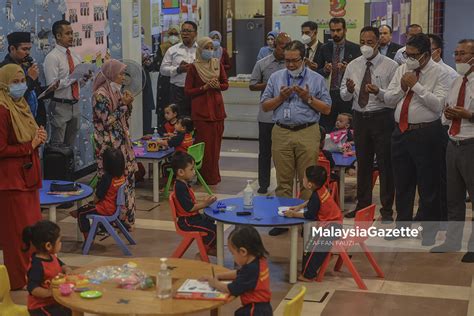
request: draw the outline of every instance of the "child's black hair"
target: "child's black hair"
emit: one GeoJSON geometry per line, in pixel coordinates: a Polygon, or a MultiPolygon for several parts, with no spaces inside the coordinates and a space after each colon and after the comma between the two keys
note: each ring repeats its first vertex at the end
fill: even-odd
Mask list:
{"type": "Polygon", "coordinates": [[[349,128],[352,129],[352,124],[353,118],[352,114],[348,113],[339,113],[339,115],[342,115],[347,117],[348,119],[349,124],[349,128]]]}
{"type": "Polygon", "coordinates": [[[104,150],[103,156],[103,166],[105,171],[109,174],[114,177],[119,177],[123,175],[125,170],[125,160],[122,151],[119,149],[109,147],[104,150]]]}
{"type": "Polygon", "coordinates": [[[228,239],[237,249],[241,248],[245,248],[248,253],[258,258],[264,257],[269,254],[265,248],[258,232],[254,227],[245,225],[240,227],[235,228],[230,234],[228,239]]]}
{"type": "Polygon", "coordinates": [[[49,242],[54,246],[60,235],[60,230],[59,226],[55,223],[48,220],[42,220],[31,226],[25,227],[22,233],[22,240],[25,246],[22,250],[25,252],[29,250],[32,244],[38,251],[46,252],[45,244],[49,242]]]}
{"type": "Polygon", "coordinates": [[[178,105],[173,103],[167,105],[166,104],[165,109],[168,108],[174,113],[177,115],[178,115],[178,105]]]}
{"type": "Polygon", "coordinates": [[[177,119],[177,123],[181,124],[185,129],[186,134],[187,133],[191,133],[194,129],[194,125],[193,122],[191,118],[187,116],[182,116],[177,119]]]}
{"type": "Polygon", "coordinates": [[[182,169],[184,170],[188,165],[192,165],[195,162],[193,157],[187,153],[183,152],[176,152],[173,156],[171,162],[171,166],[175,175],[177,175],[178,170],[182,169]]]}
{"type": "Polygon", "coordinates": [[[306,168],[305,175],[309,182],[313,183],[316,187],[318,189],[322,187],[326,181],[328,176],[325,168],[321,166],[314,165],[306,168]]]}

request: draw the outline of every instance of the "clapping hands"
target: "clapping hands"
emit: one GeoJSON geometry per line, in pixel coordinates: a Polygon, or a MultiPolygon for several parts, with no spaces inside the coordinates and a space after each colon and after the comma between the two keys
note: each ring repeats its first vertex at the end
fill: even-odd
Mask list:
{"type": "Polygon", "coordinates": [[[43,126],[40,126],[36,131],[35,135],[32,141],[32,145],[33,149],[37,148],[37,147],[46,142],[47,138],[47,133],[43,126]]]}

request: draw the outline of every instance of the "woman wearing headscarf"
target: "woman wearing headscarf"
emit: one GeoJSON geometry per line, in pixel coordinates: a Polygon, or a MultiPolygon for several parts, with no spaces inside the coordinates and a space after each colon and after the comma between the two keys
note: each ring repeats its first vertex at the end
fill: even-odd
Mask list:
{"type": "Polygon", "coordinates": [[[214,52],[214,53],[213,57],[219,59],[222,64],[227,74],[232,67],[229,55],[226,48],[225,48],[221,46],[222,40],[222,35],[216,30],[209,33],[209,37],[213,40],[214,52]]]}
{"type": "MultiPolygon", "coordinates": [[[[164,125],[166,121],[164,117],[164,108],[170,104],[170,99],[169,95],[170,87],[170,77],[160,74],[158,79],[157,86],[157,97],[156,106],[157,122],[158,128],[161,134],[165,133],[164,125]]],[[[180,34],[179,32],[180,28],[176,26],[171,26],[168,30],[166,39],[160,44],[157,50],[156,55],[154,60],[155,68],[159,72],[163,58],[170,47],[180,42],[180,34]]]]}
{"type": "Polygon", "coordinates": [[[213,57],[214,51],[213,41],[209,37],[205,37],[197,40],[196,60],[188,70],[184,87],[185,94],[192,98],[191,109],[191,114],[196,130],[196,135],[195,139],[196,143],[205,142],[205,151],[201,173],[206,182],[210,185],[215,185],[221,181],[219,169],[219,160],[222,137],[224,129],[224,121],[226,115],[221,91],[228,90],[228,83],[226,74],[219,60],[213,57]]]}
{"type": "Polygon", "coordinates": [[[30,252],[22,252],[22,232],[25,227],[33,225],[42,218],[40,209],[39,190],[41,186],[41,172],[38,147],[46,141],[47,135],[43,127],[38,127],[28,104],[23,96],[27,88],[25,75],[21,67],[15,64],[8,64],[0,68],[0,196],[1,206],[0,237],[3,248],[4,263],[7,268],[12,289],[16,290],[24,288],[26,284],[26,273],[31,254],[30,252]]]}
{"type": "Polygon", "coordinates": [[[129,120],[131,116],[133,97],[129,91],[121,92],[121,88],[125,77],[125,73],[126,65],[115,59],[111,59],[104,63],[93,84],[93,112],[94,138],[96,145],[96,150],[95,152],[99,178],[104,174],[102,155],[107,147],[119,148],[122,152],[124,156],[126,164],[124,173],[126,178],[125,197],[125,207],[121,215],[121,220],[128,224],[133,224],[135,219],[135,184],[134,173],[138,170],[129,131],[129,120]]]}
{"type": "Polygon", "coordinates": [[[267,33],[266,39],[266,43],[267,45],[261,48],[259,52],[257,57],[257,61],[262,59],[267,56],[272,54],[274,50],[275,46],[275,40],[278,35],[278,32],[274,31],[270,31],[272,32],[267,33]]]}

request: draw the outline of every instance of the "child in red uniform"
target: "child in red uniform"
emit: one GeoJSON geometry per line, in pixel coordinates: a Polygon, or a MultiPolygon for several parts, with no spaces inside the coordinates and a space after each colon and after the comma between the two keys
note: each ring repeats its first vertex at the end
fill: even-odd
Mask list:
{"type": "Polygon", "coordinates": [[[72,270],[56,257],[61,248],[61,239],[59,226],[51,221],[44,220],[36,223],[35,225],[27,227],[23,230],[22,239],[25,245],[24,251],[28,251],[32,244],[36,250],[32,255],[27,274],[27,289],[29,293],[27,305],[30,315],[37,316],[47,315],[56,316],[63,316],[71,315],[71,311],[67,308],[57,303],[52,296],[52,287],[51,285],[52,279],[61,274],[67,274],[72,270]]]}
{"type": "Polygon", "coordinates": [[[189,231],[198,231],[208,233],[202,238],[206,247],[208,255],[216,256],[216,226],[213,220],[200,213],[200,211],[217,200],[215,196],[208,196],[203,202],[197,202],[193,191],[188,184],[195,176],[194,165],[194,161],[193,157],[186,153],[178,152],[173,157],[171,163],[176,179],[174,187],[177,223],[182,230],[189,231]]]}
{"type": "Polygon", "coordinates": [[[120,149],[108,148],[104,151],[103,157],[104,173],[97,185],[95,195],[94,203],[82,207],[75,212],[71,212],[70,214],[78,219],[78,227],[83,234],[86,241],[90,230],[90,222],[87,216],[93,214],[108,216],[113,215],[116,210],[117,191],[125,182],[124,169],[125,171],[125,162],[123,154],[120,149]]]}
{"type": "Polygon", "coordinates": [[[169,147],[174,147],[176,151],[187,152],[187,150],[193,143],[193,138],[191,133],[193,132],[194,128],[191,118],[187,117],[181,117],[177,119],[175,126],[176,135],[167,140],[161,140],[157,142],[160,144],[169,147]]]}
{"type": "Polygon", "coordinates": [[[268,316],[272,315],[270,281],[269,269],[265,255],[269,255],[264,247],[259,234],[255,228],[251,226],[242,226],[232,231],[228,238],[228,247],[233,256],[234,260],[241,268],[238,270],[216,275],[215,278],[205,276],[201,279],[208,281],[210,286],[224,293],[229,293],[233,296],[240,296],[242,306],[233,314],[237,316],[268,316]],[[218,280],[234,280],[228,284],[219,281],[218,280]]]}
{"type": "Polygon", "coordinates": [[[174,135],[175,129],[175,125],[177,121],[178,113],[178,106],[175,104],[170,104],[165,107],[164,112],[164,116],[167,122],[164,125],[164,136],[170,136],[174,135]]]}
{"type": "MultiPolygon", "coordinates": [[[[290,208],[285,214],[286,217],[298,217],[318,221],[318,226],[322,226],[325,229],[329,229],[333,226],[340,229],[343,217],[340,209],[332,198],[328,190],[324,185],[328,176],[326,170],[320,166],[311,166],[306,169],[305,176],[303,180],[303,184],[306,189],[314,191],[309,200],[297,206],[290,208]],[[303,213],[298,212],[306,207],[307,209],[303,213]]],[[[306,245],[303,257],[303,266],[302,273],[297,279],[301,281],[311,281],[317,276],[317,272],[332,247],[332,242],[338,238],[331,237],[313,236],[306,245]]]]}

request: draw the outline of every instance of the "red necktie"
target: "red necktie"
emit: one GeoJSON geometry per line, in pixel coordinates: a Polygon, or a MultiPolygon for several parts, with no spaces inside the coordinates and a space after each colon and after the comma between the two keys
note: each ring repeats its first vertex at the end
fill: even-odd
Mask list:
{"type": "MultiPolygon", "coordinates": [[[[409,105],[413,97],[414,93],[414,92],[411,88],[410,90],[407,94],[403,102],[399,121],[399,127],[402,133],[406,131],[408,128],[408,119],[409,105]]],[[[419,80],[419,76],[420,70],[416,70],[416,75],[419,80]]]]}
{"type": "MultiPolygon", "coordinates": [[[[466,86],[468,81],[467,76],[464,76],[463,79],[459,92],[457,100],[456,106],[464,108],[466,91],[466,86]]],[[[458,118],[452,120],[452,123],[449,131],[449,135],[452,136],[459,134],[461,126],[461,123],[462,119],[458,118]]]]}
{"type": "MultiPolygon", "coordinates": [[[[69,69],[69,74],[73,73],[74,69],[75,68],[73,59],[71,53],[69,49],[67,49],[66,52],[68,61],[69,69]]],[[[79,85],[77,81],[71,85],[73,99],[78,100],[79,100],[79,85]]]]}

